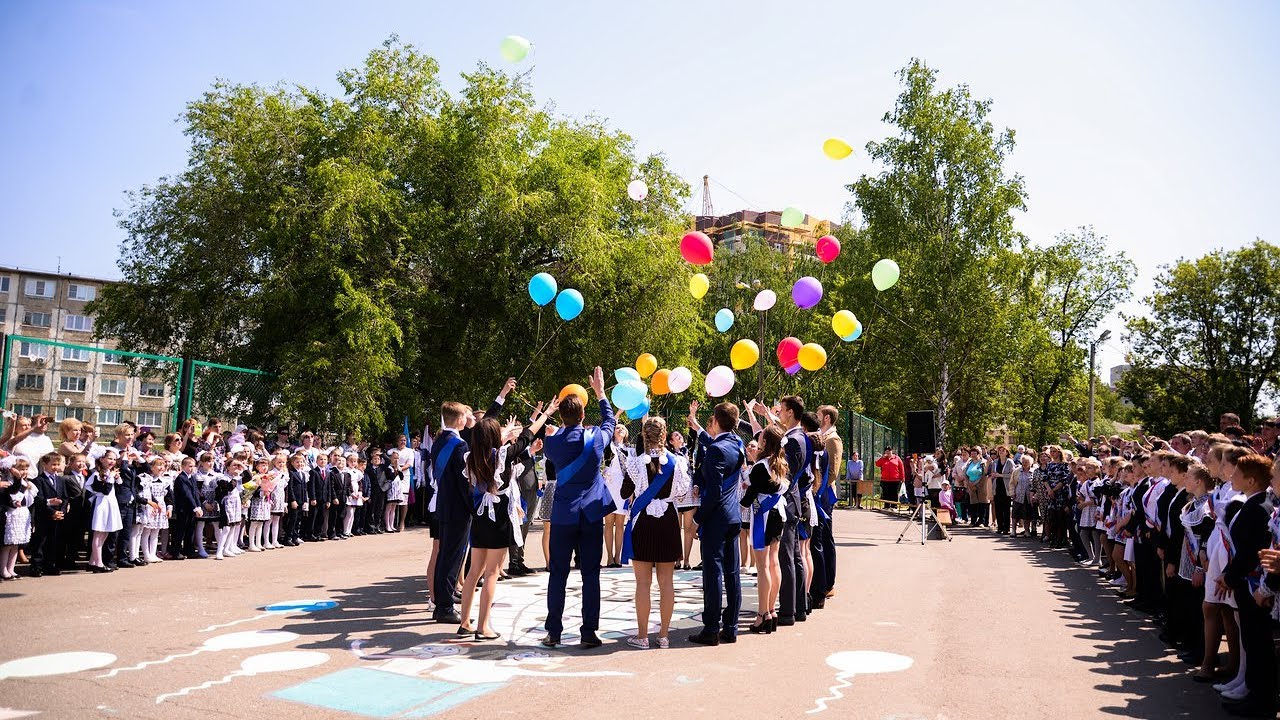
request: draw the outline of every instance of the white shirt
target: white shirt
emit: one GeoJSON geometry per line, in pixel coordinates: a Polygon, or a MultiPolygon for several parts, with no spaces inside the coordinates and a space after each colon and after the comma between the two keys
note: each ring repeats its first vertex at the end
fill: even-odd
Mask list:
{"type": "MultiPolygon", "coordinates": [[[[648,487],[649,478],[647,468],[651,460],[655,457],[659,458],[660,467],[674,458],[675,466],[671,482],[672,488],[667,497],[674,499],[686,495],[692,486],[692,482],[688,472],[687,460],[681,456],[673,454],[669,456],[664,449],[658,448],[637,456],[627,457],[625,470],[635,484],[635,497],[639,497],[648,487]]],[[[668,499],[654,498],[644,510],[645,514],[658,518],[663,517],[671,503],[668,499]]],[[[630,514],[635,515],[637,511],[633,505],[630,514]]]]}

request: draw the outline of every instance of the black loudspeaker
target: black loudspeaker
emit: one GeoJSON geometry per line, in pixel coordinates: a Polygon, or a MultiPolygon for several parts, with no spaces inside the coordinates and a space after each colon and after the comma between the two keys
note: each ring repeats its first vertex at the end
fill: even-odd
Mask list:
{"type": "Polygon", "coordinates": [[[937,448],[937,438],[934,411],[908,411],[907,416],[906,440],[907,454],[932,454],[937,448]]]}

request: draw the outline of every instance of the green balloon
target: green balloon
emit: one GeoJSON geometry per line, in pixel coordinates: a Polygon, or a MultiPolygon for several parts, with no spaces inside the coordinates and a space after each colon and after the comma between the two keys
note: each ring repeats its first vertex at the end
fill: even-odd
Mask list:
{"type": "Polygon", "coordinates": [[[803,225],[805,214],[797,208],[793,207],[788,207],[781,213],[781,224],[786,227],[798,227],[803,225]]]}
{"type": "Polygon", "coordinates": [[[516,35],[511,35],[503,38],[500,44],[500,53],[505,61],[511,63],[517,63],[523,61],[527,56],[531,48],[531,44],[529,40],[523,37],[516,35]]]}
{"type": "Polygon", "coordinates": [[[872,271],[872,277],[873,283],[878,291],[884,291],[892,287],[898,282],[900,275],[900,269],[896,262],[890,259],[882,259],[875,264],[872,271]]]}

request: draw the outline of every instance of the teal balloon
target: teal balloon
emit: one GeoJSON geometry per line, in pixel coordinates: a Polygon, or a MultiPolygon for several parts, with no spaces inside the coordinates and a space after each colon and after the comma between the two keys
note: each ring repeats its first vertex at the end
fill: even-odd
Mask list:
{"type": "Polygon", "coordinates": [[[610,397],[614,405],[623,410],[631,410],[645,400],[648,390],[645,384],[639,381],[626,380],[618,383],[613,389],[610,397]]]}
{"type": "Polygon", "coordinates": [[[558,314],[563,320],[570,321],[574,319],[580,315],[584,308],[584,300],[580,292],[574,289],[567,289],[560,292],[556,299],[556,309],[558,314]]]}
{"type": "Polygon", "coordinates": [[[554,277],[545,272],[534,275],[530,280],[528,286],[528,292],[532,300],[539,306],[544,306],[551,302],[556,296],[558,289],[557,283],[554,277]]]}
{"type": "Polygon", "coordinates": [[[642,418],[650,410],[650,403],[648,398],[646,397],[636,406],[625,411],[629,419],[636,420],[642,418]]]}
{"type": "Polygon", "coordinates": [[[735,319],[733,312],[726,308],[722,308],[715,314],[714,323],[717,330],[722,333],[727,331],[733,326],[735,319]]]}
{"type": "Polygon", "coordinates": [[[620,383],[627,381],[642,382],[642,379],[638,371],[632,367],[621,367],[614,371],[615,380],[620,383]]]}
{"type": "Polygon", "coordinates": [[[855,341],[861,337],[863,333],[863,328],[860,323],[851,334],[842,338],[843,341],[847,342],[851,342],[855,341]]]}

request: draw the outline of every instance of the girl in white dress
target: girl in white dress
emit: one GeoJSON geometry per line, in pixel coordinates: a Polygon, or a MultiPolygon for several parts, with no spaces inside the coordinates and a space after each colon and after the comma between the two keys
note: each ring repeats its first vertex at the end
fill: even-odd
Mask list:
{"type": "Polygon", "coordinates": [[[161,562],[158,552],[160,531],[168,528],[170,518],[172,514],[172,490],[174,477],[168,470],[168,461],[160,456],[154,456],[148,463],[148,473],[141,474],[138,479],[139,489],[138,499],[145,504],[135,522],[143,527],[141,550],[146,562],[161,562]]]}
{"type": "Polygon", "coordinates": [[[3,545],[0,549],[0,577],[4,580],[16,580],[15,566],[20,550],[31,540],[32,530],[32,519],[29,510],[38,493],[36,486],[27,479],[30,462],[23,456],[10,456],[4,460],[3,472],[4,482],[0,482],[0,486],[8,485],[0,490],[0,497],[6,517],[5,522],[3,545]]]}
{"type": "Polygon", "coordinates": [[[216,546],[215,559],[220,560],[235,554],[230,548],[237,547],[241,515],[240,479],[245,469],[245,461],[237,457],[229,460],[226,466],[226,473],[221,475],[218,480],[217,496],[219,505],[219,522],[215,530],[216,546]]]}
{"type": "Polygon", "coordinates": [[[624,425],[618,425],[615,430],[613,441],[609,446],[608,461],[605,465],[603,475],[606,487],[611,495],[615,508],[613,512],[605,516],[604,539],[606,555],[605,568],[620,568],[623,539],[628,513],[627,507],[621,492],[624,479],[624,466],[629,457],[627,445],[628,431],[624,425]]]}
{"type": "Polygon", "coordinates": [[[258,552],[263,550],[264,525],[271,520],[272,500],[272,494],[279,476],[276,467],[281,461],[281,456],[277,455],[273,460],[272,469],[261,472],[255,472],[252,479],[254,487],[249,492],[250,497],[249,506],[249,527],[248,550],[252,552],[258,552]]]}
{"type": "Polygon", "coordinates": [[[345,455],[346,469],[343,471],[349,485],[343,519],[343,534],[348,537],[352,536],[356,508],[363,506],[364,499],[361,493],[361,480],[363,476],[363,471],[357,468],[359,461],[359,455],[354,452],[350,452],[345,455]]]}
{"type": "Polygon", "coordinates": [[[270,515],[264,527],[264,539],[263,548],[268,549],[284,548],[280,541],[280,530],[287,503],[287,496],[288,474],[283,457],[281,467],[273,467],[271,474],[271,489],[268,495],[268,500],[270,515]]]}
{"type": "Polygon", "coordinates": [[[114,488],[121,482],[117,466],[118,455],[114,449],[110,449],[97,459],[95,472],[87,479],[86,486],[92,508],[90,525],[92,534],[89,564],[91,572],[100,573],[111,572],[103,563],[102,549],[107,537],[110,533],[119,531],[123,528],[122,518],[114,488]]]}

